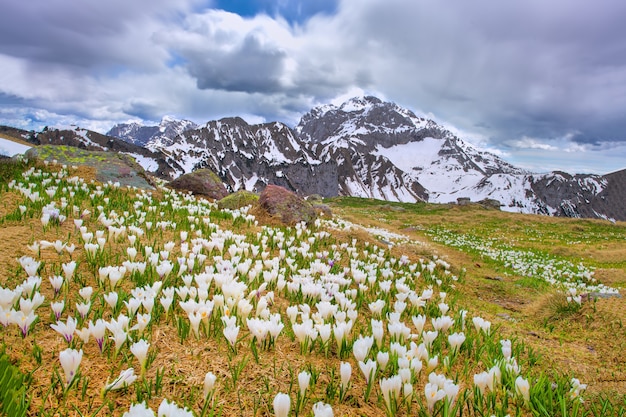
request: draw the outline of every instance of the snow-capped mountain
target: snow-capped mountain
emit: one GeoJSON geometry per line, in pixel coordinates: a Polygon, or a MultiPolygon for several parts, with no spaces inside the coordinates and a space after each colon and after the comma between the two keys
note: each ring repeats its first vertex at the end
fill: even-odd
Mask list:
{"type": "Polygon", "coordinates": [[[170,116],[164,116],[158,126],[145,126],[136,122],[120,124],[113,127],[107,134],[107,135],[116,137],[130,143],[149,148],[165,147],[171,144],[173,139],[188,130],[199,128],[196,124],[187,120],[177,120],[170,116]]]}
{"type": "Polygon", "coordinates": [[[322,105],[304,114],[294,130],[281,123],[250,125],[238,117],[209,122],[199,128],[187,123],[186,128],[168,129],[167,125],[178,121],[164,119],[158,127],[116,127],[108,133],[130,142],[142,142],[149,150],[166,155],[165,161],[171,166],[170,177],[207,166],[220,176],[231,190],[243,189],[258,190],[269,184],[278,184],[303,194],[317,193],[325,196],[348,195],[406,202],[423,201],[447,203],[463,199],[474,201],[490,199],[499,201],[503,210],[564,216],[612,218],[626,221],[626,194],[619,182],[626,175],[622,172],[606,175],[571,175],[558,172],[543,174],[531,173],[510,164],[494,154],[477,149],[435,122],[421,117],[393,103],[384,102],[374,97],[357,97],[338,105],[322,105]]]}
{"type": "Polygon", "coordinates": [[[448,202],[470,195],[474,198],[477,193],[469,190],[487,177],[498,174],[515,175],[525,173],[492,154],[479,151],[433,121],[418,117],[411,112],[392,103],[383,102],[375,97],[352,98],[340,106],[327,105],[314,109],[303,117],[296,130],[322,160],[339,160],[339,170],[345,180],[344,194],[366,196],[398,201],[414,201],[421,199],[436,202],[448,202]],[[368,172],[377,177],[377,181],[364,183],[368,172]]]}
{"type": "Polygon", "coordinates": [[[338,195],[336,163],[322,163],[315,159],[296,137],[288,126],[277,122],[251,126],[239,117],[211,121],[201,127],[186,130],[172,137],[166,137],[165,133],[160,133],[151,138],[147,138],[146,147],[154,152],[161,152],[167,156],[167,160],[179,167],[174,168],[170,178],[201,168],[209,168],[219,175],[230,190],[246,189],[253,191],[259,191],[269,184],[281,185],[303,194],[317,193],[326,196],[338,195]]]}
{"type": "Polygon", "coordinates": [[[337,160],[340,177],[340,189],[343,194],[403,201],[414,201],[421,198],[430,202],[448,203],[463,199],[478,201],[489,199],[499,201],[503,210],[573,217],[592,217],[626,219],[626,195],[616,191],[619,175],[571,175],[558,172],[543,174],[534,174],[514,166],[494,154],[477,149],[433,121],[418,117],[408,110],[372,97],[352,98],[339,106],[326,105],[315,108],[303,116],[295,130],[321,160],[337,160]],[[414,190],[425,190],[414,194],[414,190]]]}

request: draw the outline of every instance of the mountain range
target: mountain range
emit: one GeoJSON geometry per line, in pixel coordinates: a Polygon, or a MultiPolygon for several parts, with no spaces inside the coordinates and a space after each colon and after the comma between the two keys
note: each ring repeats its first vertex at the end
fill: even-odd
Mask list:
{"type": "Polygon", "coordinates": [[[78,128],[22,133],[22,137],[33,143],[65,144],[89,149],[108,150],[131,154],[149,172],[168,180],[200,168],[209,168],[218,174],[230,190],[245,189],[258,192],[269,184],[281,185],[302,195],[319,194],[325,197],[345,195],[405,202],[425,201],[443,203],[487,200],[507,211],[561,216],[626,220],[626,170],[604,175],[567,173],[563,172],[533,173],[514,166],[496,155],[478,149],[435,122],[418,116],[409,110],[374,97],[357,97],[338,105],[325,105],[314,108],[304,115],[294,129],[280,122],[250,125],[238,117],[226,118],[199,125],[189,121],[165,117],[157,127],[132,123],[116,125],[105,135],[78,128]]]}

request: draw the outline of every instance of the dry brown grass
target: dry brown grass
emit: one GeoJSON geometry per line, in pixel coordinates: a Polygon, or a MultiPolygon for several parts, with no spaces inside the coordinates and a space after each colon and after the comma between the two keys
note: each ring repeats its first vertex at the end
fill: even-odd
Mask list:
{"type": "MultiPolygon", "coordinates": [[[[568,229],[572,226],[567,220],[530,216],[519,216],[488,210],[453,207],[447,211],[427,214],[374,209],[354,210],[333,206],[334,212],[354,223],[384,228],[421,242],[417,244],[398,244],[391,249],[394,256],[408,255],[414,262],[423,257],[439,256],[451,263],[453,272],[465,276],[450,296],[458,305],[493,321],[506,336],[515,338],[541,353],[543,358],[533,373],[558,371],[575,376],[588,385],[591,394],[626,392],[626,367],[621,354],[626,348],[626,308],[623,298],[602,299],[586,303],[580,311],[572,313],[560,309],[562,298],[551,289],[522,286],[519,277],[503,274],[492,265],[467,253],[432,242],[424,230],[437,224],[462,230],[475,230],[484,224],[505,223],[509,234],[503,238],[520,241],[522,234],[529,229],[539,229],[543,226],[568,229]]],[[[164,389],[147,404],[156,410],[162,398],[174,399],[188,396],[194,390],[200,392],[205,373],[210,370],[218,376],[217,405],[224,415],[251,415],[255,409],[260,416],[272,415],[271,397],[278,391],[288,392],[299,371],[311,367],[320,371],[320,379],[308,405],[325,398],[325,389],[331,382],[330,373],[339,374],[337,355],[327,358],[318,352],[300,356],[299,344],[282,335],[274,349],[260,354],[260,364],[256,364],[247,339],[241,341],[237,357],[229,361],[229,348],[221,337],[195,339],[191,337],[181,343],[173,324],[162,321],[153,326],[150,338],[151,349],[158,354],[145,375],[147,381],[155,380],[157,371],[164,373],[164,389]],[[230,368],[246,358],[245,370],[234,389],[229,387],[230,368]]],[[[102,357],[93,341],[82,347],[85,352],[81,366],[82,378],[89,381],[85,401],[77,388],[65,399],[59,390],[47,395],[55,369],[59,369],[58,354],[68,346],[50,327],[54,319],[43,312],[31,336],[23,340],[16,326],[3,329],[0,337],[12,359],[26,372],[33,372],[31,415],[35,415],[40,406],[53,410],[60,406],[62,410],[87,409],[87,402],[92,400],[91,409],[96,410],[102,403],[99,390],[128,366],[139,367],[135,360],[127,351],[116,366],[102,357]],[[43,350],[42,364],[36,363],[33,353],[36,344],[43,350]]],[[[0,227],[0,273],[2,285],[17,285],[17,257],[30,254],[25,246],[35,240],[76,239],[71,221],[43,232],[39,218],[18,222],[7,222],[0,227]]],[[[353,389],[344,403],[332,405],[336,416],[379,416],[383,410],[373,399],[366,403],[360,394],[364,391],[365,381],[351,355],[353,389]]],[[[582,245],[572,245],[562,252],[563,256],[579,256],[599,262],[619,263],[626,250],[617,243],[597,241],[590,244],[593,250],[585,251],[582,245]],[[601,257],[602,249],[610,248],[611,256],[601,257]]],[[[133,386],[128,391],[107,393],[108,404],[98,415],[121,415],[135,399],[133,386]]],[[[70,260],[68,254],[57,255],[52,248],[42,252],[41,258],[46,264],[41,274],[44,280],[41,290],[47,301],[54,299],[52,291],[45,281],[53,274],[52,265],[70,260]]],[[[333,239],[339,242],[357,241],[380,246],[385,245],[362,229],[333,232],[333,239]]],[[[624,285],[624,268],[599,268],[596,277],[609,285],[624,285]]],[[[4,193],[0,207],[0,217],[14,211],[21,200],[15,193],[4,193]]],[[[87,285],[98,287],[93,271],[83,262],[76,273],[83,275],[87,285]]],[[[280,225],[275,219],[254,212],[261,224],[280,225]]],[[[127,245],[108,243],[110,252],[121,254],[127,245]]],[[[167,231],[158,239],[161,243],[178,238],[173,232],[167,231]]],[[[278,297],[274,308],[284,311],[287,301],[278,297]]],[[[70,296],[65,312],[74,311],[75,296],[70,296]]],[[[586,233],[587,224],[572,227],[575,233],[586,233]]],[[[85,220],[90,229],[99,228],[94,219],[89,217],[85,220]]],[[[357,325],[362,327],[369,319],[368,314],[362,314],[357,325]]],[[[199,397],[192,406],[196,412],[202,408],[203,402],[199,397]]],[[[427,379],[423,371],[415,386],[423,386],[427,379]]],[[[73,259],[85,258],[78,244],[73,259]]],[[[482,371],[482,363],[474,363],[472,372],[482,371]]],[[[141,243],[152,244],[155,238],[143,237],[141,243]]],[[[80,175],[93,175],[92,171],[79,168],[80,175]]],[[[132,283],[122,282],[122,288],[128,291],[132,283]]],[[[248,231],[254,234],[261,229],[252,227],[248,231]]],[[[173,252],[170,260],[181,254],[173,252]]],[[[98,300],[100,289],[93,298],[98,300]]],[[[538,243],[543,248],[545,240],[538,243]]]]}

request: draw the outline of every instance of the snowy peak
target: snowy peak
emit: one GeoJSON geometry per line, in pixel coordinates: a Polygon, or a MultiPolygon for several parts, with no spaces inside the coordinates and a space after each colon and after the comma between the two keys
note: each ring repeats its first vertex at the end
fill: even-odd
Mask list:
{"type": "MultiPolygon", "coordinates": [[[[319,159],[324,161],[333,160],[339,161],[339,171],[352,176],[359,172],[386,172],[382,175],[396,186],[404,187],[405,191],[393,198],[401,201],[432,200],[431,194],[438,198],[455,202],[458,196],[447,193],[457,194],[460,190],[475,186],[487,176],[502,173],[522,173],[514,167],[492,154],[478,150],[435,122],[417,116],[412,112],[393,103],[384,102],[372,97],[352,98],[341,105],[314,109],[303,116],[296,130],[316,154],[319,159]],[[341,165],[353,165],[343,171],[341,165]],[[414,190],[422,190],[416,195],[414,190]]],[[[380,189],[365,190],[362,186],[358,194],[363,196],[384,195],[380,189]]],[[[372,180],[370,187],[377,187],[382,183],[372,180]]],[[[358,182],[356,178],[351,178],[352,183],[358,182]]]]}
{"type": "Polygon", "coordinates": [[[187,129],[170,141],[152,140],[145,145],[152,150],[163,152],[180,167],[172,177],[206,167],[217,173],[231,191],[242,189],[253,191],[259,191],[269,184],[281,185],[302,194],[310,194],[315,193],[327,196],[337,195],[337,171],[335,162],[323,164],[316,160],[309,151],[305,150],[293,131],[287,126],[279,122],[251,125],[239,117],[229,117],[218,120],[210,121],[201,127],[187,129]]]}
{"type": "Polygon", "coordinates": [[[340,105],[339,109],[344,112],[357,113],[366,113],[375,106],[382,103],[380,99],[370,96],[364,97],[355,97],[348,100],[340,105]]]}
{"type": "MultiPolygon", "coordinates": [[[[395,141],[408,141],[411,134],[426,127],[431,121],[418,117],[408,110],[401,108],[393,103],[384,102],[374,97],[355,97],[338,106],[328,105],[315,108],[303,116],[296,127],[296,131],[303,141],[320,141],[328,143],[336,139],[342,139],[346,136],[359,137],[373,149],[381,140],[390,145],[395,141]]],[[[446,135],[442,130],[440,136],[446,135]]],[[[437,126],[432,122],[430,126],[437,126]]]]}
{"type": "Polygon", "coordinates": [[[191,121],[187,120],[178,120],[171,116],[164,116],[159,125],[159,132],[167,136],[167,137],[174,138],[179,135],[188,130],[197,128],[197,125],[191,121]]]}
{"type": "Polygon", "coordinates": [[[179,135],[188,130],[197,128],[196,124],[187,120],[178,120],[171,116],[164,116],[158,126],[146,126],[142,124],[134,122],[120,124],[116,125],[106,133],[108,136],[112,136],[123,140],[127,142],[141,146],[148,146],[153,143],[165,144],[170,143],[179,135]]]}

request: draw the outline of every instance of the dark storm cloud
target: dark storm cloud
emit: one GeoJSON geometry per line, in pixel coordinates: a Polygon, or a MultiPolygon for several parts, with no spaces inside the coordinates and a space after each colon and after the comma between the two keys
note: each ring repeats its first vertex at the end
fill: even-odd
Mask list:
{"type": "Polygon", "coordinates": [[[266,47],[253,33],[245,37],[241,43],[231,50],[227,51],[218,51],[213,54],[195,56],[191,55],[185,56],[189,63],[188,69],[191,75],[196,78],[198,87],[202,89],[217,89],[229,91],[271,93],[282,90],[281,79],[284,69],[285,52],[273,47],[266,47]]]}
{"type": "Polygon", "coordinates": [[[189,9],[190,1],[142,0],[111,0],[105,1],[87,0],[78,2],[66,0],[30,0],[28,1],[5,1],[0,3],[0,54],[6,55],[27,60],[31,66],[40,66],[44,70],[46,65],[58,65],[66,68],[98,70],[111,65],[131,65],[141,67],[155,66],[165,54],[154,48],[149,41],[150,33],[145,31],[154,19],[168,19],[175,18],[176,14],[189,9]]]}

